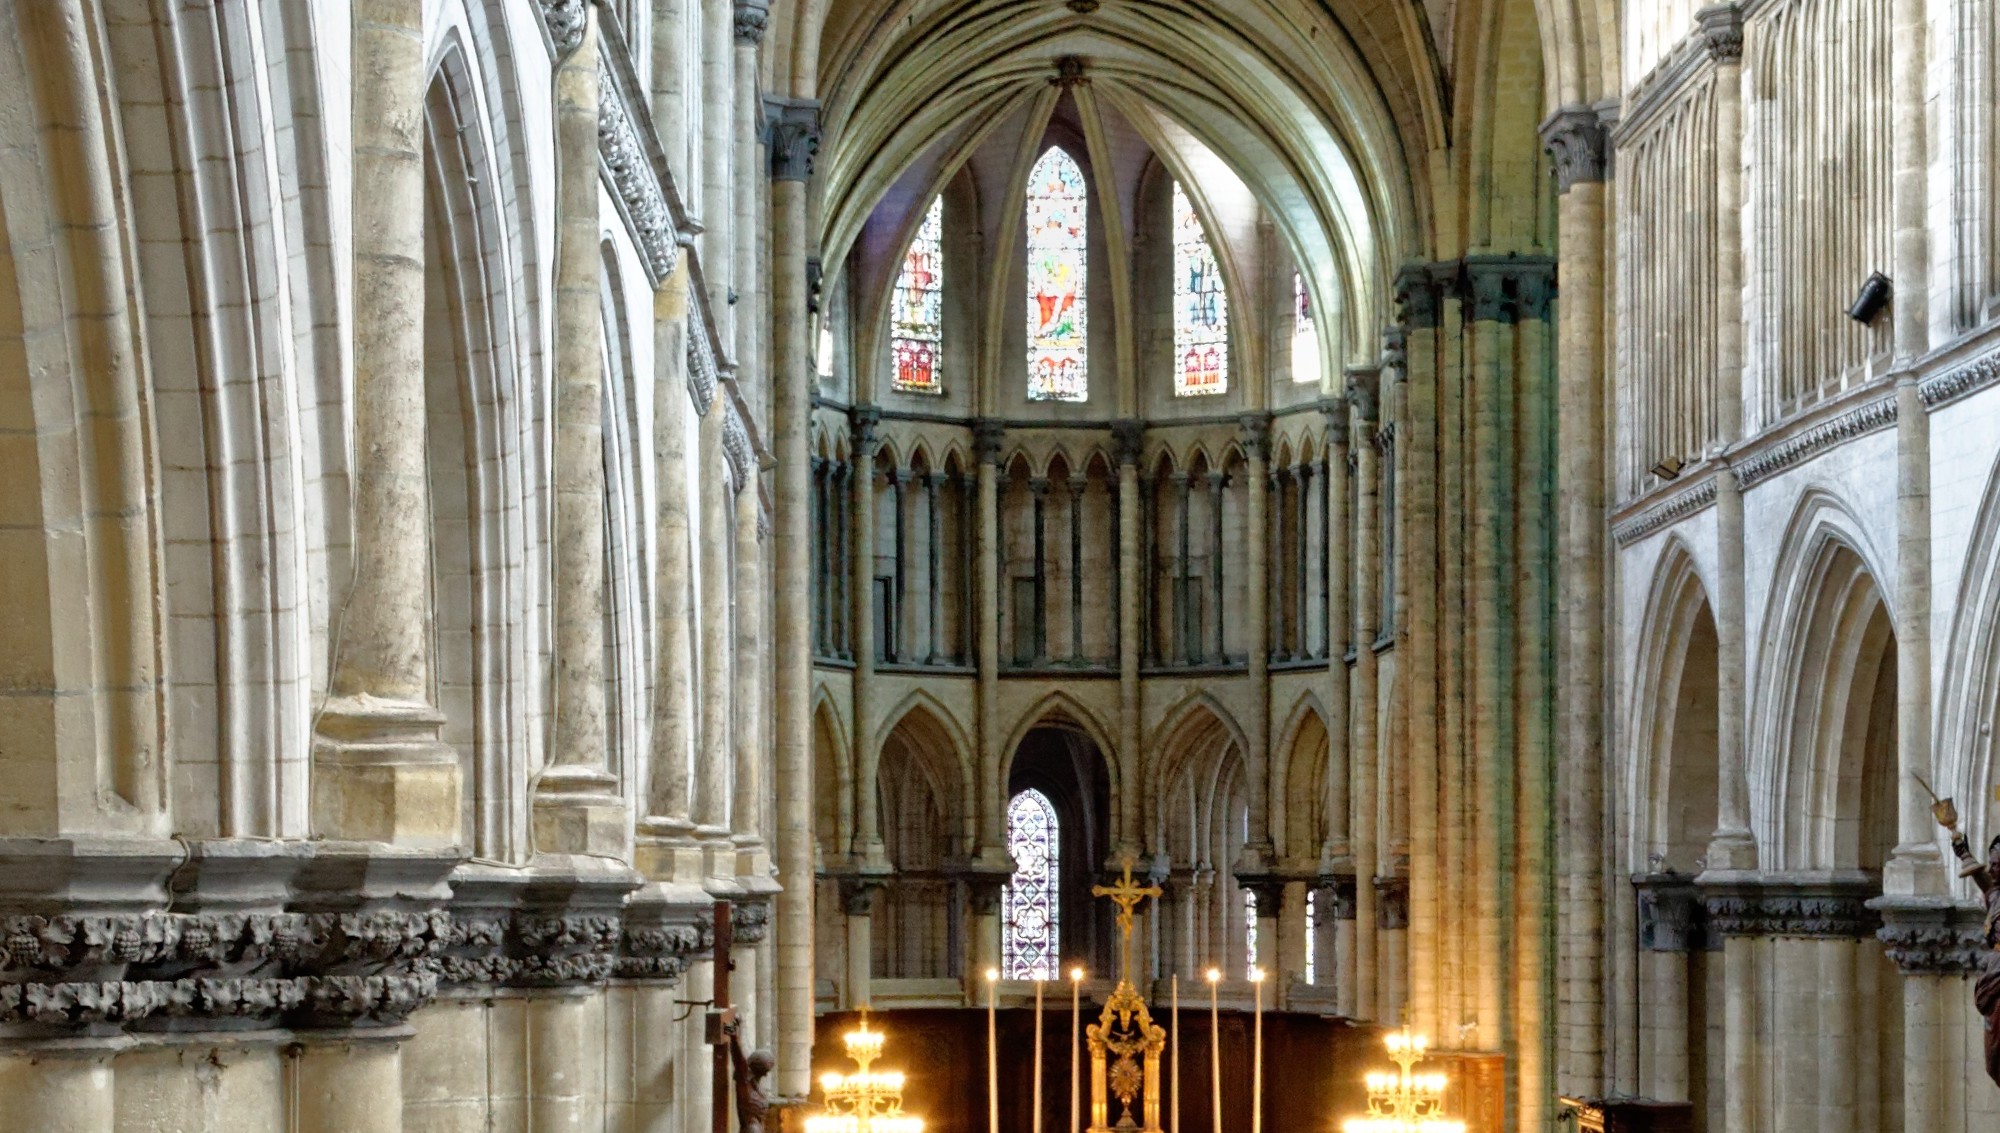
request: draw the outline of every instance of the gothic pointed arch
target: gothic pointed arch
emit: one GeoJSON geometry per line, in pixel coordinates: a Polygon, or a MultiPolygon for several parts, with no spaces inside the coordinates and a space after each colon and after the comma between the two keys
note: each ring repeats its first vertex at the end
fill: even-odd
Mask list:
{"type": "MultiPolygon", "coordinates": [[[[1962,799],[1984,798],[1987,784],[1994,782],[1993,736],[2000,733],[2000,463],[1989,474],[1972,527],[1946,641],[1944,673],[1937,692],[1938,791],[1962,799]]],[[[1965,807],[1966,829],[1975,846],[1983,846],[1995,835],[1994,808],[1965,807]]],[[[1961,896],[1977,895],[1964,881],[1959,882],[1961,896]]]]}
{"type": "Polygon", "coordinates": [[[1634,873],[1671,870],[1693,876],[1716,826],[1719,784],[1716,752],[1718,652],[1713,609],[1695,558],[1682,540],[1670,538],[1655,567],[1631,687],[1632,748],[1627,756],[1625,797],[1631,800],[1629,868],[1634,873]]]}

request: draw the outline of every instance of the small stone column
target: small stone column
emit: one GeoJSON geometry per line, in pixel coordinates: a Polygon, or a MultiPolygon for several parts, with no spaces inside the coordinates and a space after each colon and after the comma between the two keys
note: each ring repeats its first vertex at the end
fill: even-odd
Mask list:
{"type": "Polygon", "coordinates": [[[1268,872],[1275,851],[1269,833],[1270,595],[1266,581],[1269,577],[1268,447],[1270,420],[1266,414],[1248,414],[1239,419],[1241,447],[1246,459],[1247,511],[1247,548],[1248,608],[1244,618],[1249,630],[1247,678],[1256,700],[1245,722],[1248,811],[1248,838],[1237,872],[1268,872]]]}
{"type": "Polygon", "coordinates": [[[806,257],[810,238],[806,184],[818,128],[818,103],[809,100],[766,99],[771,176],[773,440],[777,465],[774,475],[777,525],[773,624],[776,673],[773,698],[777,863],[782,891],[776,896],[777,1092],[784,1097],[805,1098],[812,1089],[811,1051],[814,1027],[814,864],[811,729],[811,654],[807,629],[811,612],[809,548],[812,542],[809,483],[811,386],[806,257]]]}
{"type": "Polygon", "coordinates": [[[598,70],[597,10],[587,7],[579,45],[559,62],[555,79],[558,152],[558,241],[555,269],[554,582],[554,715],[549,762],[536,781],[533,802],[533,846],[539,853],[624,855],[627,845],[627,815],[616,778],[608,770],[604,657],[604,552],[603,381],[597,156],[598,70]]]}
{"type": "Polygon", "coordinates": [[[1376,873],[1381,868],[1380,845],[1379,748],[1377,734],[1378,658],[1373,647],[1378,611],[1378,499],[1377,460],[1373,437],[1378,418],[1376,372],[1358,370],[1349,375],[1348,394],[1359,509],[1353,520],[1353,556],[1354,581],[1352,615],[1356,661],[1352,671],[1349,756],[1350,769],[1351,855],[1356,878],[1356,916],[1354,1009],[1360,1019],[1387,1020],[1380,1012],[1376,873]]]}
{"type": "MultiPolygon", "coordinates": [[[[400,1133],[403,1127],[403,1098],[399,1047],[400,1035],[379,1037],[353,1031],[333,1034],[313,1034],[300,1044],[294,1070],[298,1120],[295,1133],[400,1133]]],[[[30,1126],[83,1133],[91,1126],[57,1123],[51,1126],[30,1126]]]]}
{"type": "Polygon", "coordinates": [[[1312,609],[1311,594],[1313,575],[1310,569],[1310,505],[1313,498],[1312,484],[1314,473],[1313,464],[1302,462],[1293,467],[1292,474],[1296,484],[1295,501],[1295,564],[1292,574],[1297,597],[1293,629],[1295,658],[1306,659],[1314,655],[1309,630],[1312,609]]]}
{"type": "Polygon", "coordinates": [[[655,656],[647,816],[640,825],[641,847],[635,863],[648,877],[672,876],[673,862],[659,856],[657,843],[686,842],[692,834],[689,775],[693,750],[695,710],[692,612],[688,583],[693,571],[686,424],[694,408],[689,387],[688,261],[683,257],[675,272],[655,291],[655,395],[653,442],[655,477],[655,656]]]}
{"type": "Polygon", "coordinates": [[[941,607],[943,561],[941,539],[940,496],[948,481],[943,470],[932,470],[924,479],[927,525],[928,588],[927,649],[925,664],[938,666],[944,659],[941,647],[941,607]]]}
{"type": "Polygon", "coordinates": [[[1224,605],[1225,597],[1225,547],[1223,515],[1227,475],[1218,469],[1207,473],[1211,507],[1211,524],[1209,565],[1211,600],[1210,618],[1213,627],[1212,662],[1224,665],[1227,661],[1225,629],[1227,619],[1224,605]]]}
{"type": "MultiPolygon", "coordinates": [[[[1033,579],[1034,607],[1032,614],[1034,658],[1037,663],[1043,662],[1048,658],[1047,635],[1047,577],[1048,571],[1045,524],[1046,504],[1051,482],[1046,477],[1034,476],[1029,481],[1032,504],[1032,524],[1034,571],[1033,579]]],[[[1017,619],[1021,612],[1014,611],[1017,619]]]]}
{"type": "MultiPolygon", "coordinates": [[[[113,1066],[114,1044],[93,1047],[87,1040],[76,1050],[38,1050],[0,1055],[0,1096],[6,1099],[7,1120],[20,1129],[48,1133],[112,1133],[116,1127],[116,1098],[113,1066]]],[[[359,1133],[366,1125],[313,1125],[311,1133],[359,1133]]],[[[394,1129],[401,1129],[400,1113],[394,1129]]]]}
{"type": "MultiPolygon", "coordinates": [[[[1406,565],[1400,573],[1407,587],[1406,634],[1397,647],[1398,680],[1407,717],[1407,759],[1410,770],[1410,1023],[1415,1030],[1447,1046],[1456,1046],[1455,1037],[1442,1034],[1440,938],[1445,885],[1438,829],[1442,808],[1438,764],[1441,707],[1439,701],[1439,572],[1435,570],[1439,526],[1436,455],[1439,386],[1440,295],[1429,264],[1407,266],[1395,280],[1399,327],[1404,339],[1406,394],[1398,448],[1406,472],[1398,478],[1404,535],[1399,549],[1406,565]]],[[[1345,422],[1337,437],[1329,419],[1328,510],[1345,512],[1345,422]]],[[[1329,599],[1329,625],[1342,625],[1337,595],[1329,599]]]]}
{"type": "Polygon", "coordinates": [[[875,461],[881,442],[877,432],[880,416],[878,408],[860,404],[851,411],[849,437],[854,471],[850,510],[850,605],[855,657],[851,680],[853,721],[850,757],[855,771],[855,831],[850,853],[859,861],[876,862],[884,858],[876,784],[879,753],[872,741],[871,728],[863,723],[873,719],[871,697],[878,654],[875,609],[875,564],[876,556],[875,461]]]}
{"type": "Polygon", "coordinates": [[[893,513],[893,577],[892,600],[886,613],[887,640],[883,643],[885,656],[892,664],[905,661],[904,638],[906,627],[908,561],[907,514],[907,489],[914,477],[910,469],[898,467],[889,469],[886,478],[891,490],[893,513]]]}
{"type": "Polygon", "coordinates": [[[1707,1072],[1689,1063],[1690,954],[1705,947],[1704,914],[1700,892],[1691,876],[1667,873],[1642,875],[1632,879],[1638,908],[1640,997],[1644,1021],[1638,1036],[1638,1090],[1642,1096],[1663,1101],[1690,1101],[1692,1074],[1707,1072]]]}
{"type": "Polygon", "coordinates": [[[868,876],[845,876],[838,881],[845,924],[846,950],[846,969],[843,990],[843,1006],[850,1011],[872,1006],[872,915],[883,884],[882,879],[868,876]]]}
{"type": "MultiPolygon", "coordinates": [[[[978,599],[977,646],[979,690],[977,720],[980,796],[978,802],[977,844],[979,861],[988,870],[1012,871],[1005,843],[1006,784],[1001,781],[995,703],[998,693],[999,647],[998,605],[999,599],[999,562],[998,465],[1004,434],[997,421],[983,420],[975,424],[974,441],[978,470],[978,533],[976,554],[978,599]]],[[[994,911],[997,916],[998,890],[994,894],[994,911]]]]}
{"type": "Polygon", "coordinates": [[[1374,885],[1377,893],[1376,912],[1377,945],[1380,969],[1378,989],[1378,1016],[1386,1022],[1403,1019],[1408,993],[1408,976],[1406,943],[1408,923],[1408,881],[1404,876],[1377,876],[1374,885]]]}
{"type": "Polygon", "coordinates": [[[423,165],[424,52],[421,0],[372,0],[354,13],[352,73],[353,165],[353,573],[341,610],[328,693],[314,728],[311,808],[313,832],[320,837],[434,847],[460,844],[460,768],[456,754],[439,740],[444,715],[432,704],[424,344],[425,259],[423,165]]]}
{"type": "MultiPolygon", "coordinates": [[[[714,848],[728,840],[731,817],[732,725],[731,715],[732,681],[730,618],[731,585],[729,519],[732,503],[724,436],[729,394],[721,391],[697,426],[698,501],[700,526],[696,550],[703,581],[699,595],[699,630],[701,637],[699,690],[702,703],[699,740],[696,752],[693,814],[698,838],[714,848]]],[[[703,866],[707,873],[730,873],[711,861],[703,866]]]]}
{"type": "MultiPolygon", "coordinates": [[[[1116,546],[1118,609],[1116,627],[1119,674],[1119,788],[1122,804],[1118,809],[1124,827],[1112,833],[1128,849],[1137,839],[1137,831],[1143,828],[1139,766],[1142,722],[1140,681],[1143,656],[1141,579],[1147,568],[1143,560],[1138,467],[1143,445],[1143,422],[1128,419],[1113,423],[1117,484],[1114,505],[1118,517],[1116,546]]],[[[1192,966],[1180,969],[1191,974],[1192,966]]]]}
{"type": "Polygon", "coordinates": [[[735,498],[735,650],[737,679],[734,683],[735,731],[735,767],[732,827],[738,854],[738,874],[745,884],[764,885],[769,865],[759,819],[765,798],[762,677],[765,667],[762,615],[764,597],[763,542],[764,516],[757,478],[754,473],[735,498]]]}
{"type": "Polygon", "coordinates": [[[1330,892],[1333,898],[1330,911],[1334,926],[1336,1012],[1344,1018],[1359,1018],[1358,993],[1359,967],[1357,953],[1357,879],[1354,875],[1337,876],[1330,892]]]}
{"type": "Polygon", "coordinates": [[[1191,664],[1196,654],[1195,634],[1191,624],[1189,593],[1190,571],[1190,514],[1191,474],[1185,471],[1175,471],[1168,476],[1177,497],[1175,585],[1172,600],[1174,639],[1171,656],[1178,665],[1191,664]]]}
{"type": "Polygon", "coordinates": [[[1088,480],[1084,473],[1076,472],[1067,479],[1069,521],[1069,584],[1070,661],[1080,666],[1085,663],[1084,633],[1083,578],[1084,573],[1082,527],[1083,512],[1088,480]]]}

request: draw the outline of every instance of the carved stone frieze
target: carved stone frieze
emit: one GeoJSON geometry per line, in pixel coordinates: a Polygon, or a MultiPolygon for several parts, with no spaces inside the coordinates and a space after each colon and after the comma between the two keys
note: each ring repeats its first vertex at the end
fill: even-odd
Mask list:
{"type": "Polygon", "coordinates": [[[558,58],[568,55],[580,46],[585,28],[588,0],[538,0],[538,7],[544,29],[558,58]]]}
{"type": "Polygon", "coordinates": [[[1745,490],[1787,469],[1803,463],[1847,441],[1894,425],[1899,414],[1895,397],[1889,394],[1842,413],[1734,463],[1735,472],[1740,486],[1745,490]]]}
{"type": "Polygon", "coordinates": [[[1808,876],[1747,876],[1702,880],[1708,931],[1720,937],[1735,936],[1848,939],[1874,935],[1881,919],[1867,903],[1879,890],[1873,879],[1860,875],[1808,876]]]}
{"type": "Polygon", "coordinates": [[[719,379],[717,359],[709,335],[709,329],[704,319],[692,318],[688,321],[686,359],[688,388],[698,415],[706,415],[714,401],[719,379]]]}
{"type": "Polygon", "coordinates": [[[1924,381],[1920,387],[1920,396],[1926,407],[1934,406],[2000,381],[2000,353],[1992,353],[1958,366],[1924,381]]]}
{"type": "Polygon", "coordinates": [[[613,187],[619,205],[655,283],[673,274],[678,262],[679,238],[664,186],[646,148],[623,91],[609,63],[601,59],[598,129],[599,157],[613,187]]]}
{"type": "Polygon", "coordinates": [[[1617,547],[1626,547],[1689,516],[1699,512],[1715,502],[1717,488],[1712,476],[1626,520],[1613,526],[1612,535],[1617,547]]]}
{"type": "Polygon", "coordinates": [[[768,934],[772,909],[768,900],[738,901],[733,905],[732,918],[733,939],[736,943],[753,945],[763,942],[768,934]]]}
{"type": "Polygon", "coordinates": [[[741,490],[754,484],[758,462],[753,442],[736,401],[732,398],[728,400],[725,409],[723,436],[723,450],[734,484],[741,490]]]}
{"type": "Polygon", "coordinates": [[[1887,955],[1903,973],[1912,975],[1967,976],[1982,974],[2000,962],[2000,954],[1983,939],[1983,916],[1977,907],[1957,905],[1937,898],[1882,898],[1870,903],[1883,920],[1876,937],[1883,943],[1887,955]]]}

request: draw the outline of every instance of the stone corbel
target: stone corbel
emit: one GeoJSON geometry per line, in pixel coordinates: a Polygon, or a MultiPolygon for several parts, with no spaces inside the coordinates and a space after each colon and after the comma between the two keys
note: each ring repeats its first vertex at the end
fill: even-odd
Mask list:
{"type": "Polygon", "coordinates": [[[672,982],[678,980],[692,962],[703,955],[705,947],[712,946],[712,933],[704,933],[704,918],[712,915],[712,903],[705,893],[675,893],[664,887],[649,886],[633,896],[627,904],[613,970],[619,978],[672,982]]]}
{"type": "Polygon", "coordinates": [[[1408,929],[1409,923],[1409,879],[1405,876],[1377,876],[1373,881],[1377,896],[1376,905],[1376,927],[1383,931],[1408,929]]]}
{"type": "Polygon", "coordinates": [[[1868,903],[1881,916],[1882,924],[1876,935],[1882,941],[1887,955],[1905,975],[1970,976],[1982,974],[1993,965],[2000,965],[2000,952],[1988,945],[1983,936],[1983,915],[1977,907],[1959,905],[1945,898],[1878,897],[1868,903]]]}
{"type": "Polygon", "coordinates": [[[1744,32],[1742,12],[1735,3],[1727,3],[1699,9],[1695,15],[1699,35],[1710,57],[1719,63],[1740,63],[1744,46],[1744,32]]]}
{"type": "Polygon", "coordinates": [[[1351,368],[1346,373],[1346,400],[1362,422],[1369,424],[1378,423],[1380,414],[1380,400],[1379,391],[1380,371],[1372,368],[1351,368]]]}
{"type": "Polygon", "coordinates": [[[817,100],[797,99],[766,95],[763,100],[771,176],[776,181],[805,181],[810,178],[820,139],[819,104],[817,100]]]}

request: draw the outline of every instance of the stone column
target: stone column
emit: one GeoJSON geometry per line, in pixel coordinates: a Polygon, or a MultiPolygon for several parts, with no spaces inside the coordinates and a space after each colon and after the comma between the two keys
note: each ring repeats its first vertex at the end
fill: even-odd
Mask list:
{"type": "Polygon", "coordinates": [[[851,454],[846,461],[835,460],[830,474],[828,529],[836,549],[830,584],[829,604],[836,627],[835,655],[851,661],[855,654],[854,622],[850,591],[856,553],[852,536],[851,496],[849,486],[856,473],[856,465],[851,454]]]}
{"type": "Polygon", "coordinates": [[[647,876],[661,879],[674,875],[670,846],[687,843],[692,833],[689,774],[693,749],[695,712],[693,621],[689,583],[693,570],[688,481],[687,421],[694,408],[689,386],[688,262],[684,257],[674,273],[655,291],[655,395],[653,438],[655,477],[655,647],[648,817],[640,824],[641,846],[636,863],[647,876]]]}
{"type": "Polygon", "coordinates": [[[1571,1097],[1599,1090],[1603,1079],[1603,997],[1602,787],[1605,605],[1604,308],[1608,133],[1602,120],[1587,106],[1559,109],[1541,128],[1559,193],[1557,219],[1561,299],[1557,353],[1557,495],[1560,500],[1557,567],[1557,750],[1562,753],[1557,776],[1569,803],[1559,825],[1559,873],[1568,880],[1557,927],[1558,989],[1557,1086],[1571,1097]]]}
{"type": "MultiPolygon", "coordinates": [[[[979,601],[977,622],[978,694],[976,709],[980,789],[975,866],[972,945],[975,956],[990,955],[986,963],[997,963],[999,882],[988,885],[989,877],[1004,879],[1012,867],[1005,840],[1006,783],[1002,780],[997,711],[999,664],[999,603],[1001,536],[999,518],[999,464],[1004,433],[998,421],[982,420],[974,425],[974,447],[978,467],[977,584],[979,601]]],[[[968,981],[978,978],[983,966],[977,963],[966,970],[968,981]]]]}
{"type": "Polygon", "coordinates": [[[1668,1101],[1691,1100],[1692,1074],[1706,1073],[1706,1067],[1694,1067],[1689,1062],[1690,988],[1691,954],[1704,946],[1702,897],[1689,876],[1670,874],[1651,874],[1633,879],[1639,913],[1638,922],[1644,1022],[1640,1034],[1638,1091],[1646,1097],[1668,1101]]]}
{"type": "MultiPolygon", "coordinates": [[[[1143,422],[1128,419],[1113,423],[1118,489],[1114,498],[1117,515],[1117,571],[1118,615],[1116,629],[1119,672],[1119,753],[1122,828],[1113,832],[1121,848],[1136,851],[1148,818],[1142,812],[1144,793],[1140,790],[1141,676],[1144,649],[1141,630],[1143,558],[1138,467],[1143,447],[1143,422]]],[[[1192,974],[1191,966],[1180,970],[1192,974]]]]}
{"type": "Polygon", "coordinates": [[[1295,516],[1295,563],[1293,577],[1298,596],[1293,631],[1296,657],[1302,660],[1313,656],[1309,630],[1311,615],[1311,591],[1313,584],[1313,573],[1310,568],[1310,508],[1313,497],[1312,484],[1314,469],[1310,463],[1301,462],[1293,467],[1292,474],[1296,483],[1295,516]]]}
{"type": "Polygon", "coordinates": [[[1088,480],[1083,472],[1071,474],[1067,482],[1070,526],[1069,565],[1070,599],[1069,604],[1070,640],[1070,655],[1072,662],[1081,665],[1085,660],[1084,649],[1082,515],[1088,480]]]}
{"type": "Polygon", "coordinates": [[[1338,878],[1331,892],[1333,897],[1331,913],[1334,923],[1336,1013],[1347,1018],[1360,1018],[1357,996],[1359,969],[1356,946],[1359,935],[1356,930],[1358,884],[1353,876],[1338,878]]]}
{"type": "Polygon", "coordinates": [[[703,228],[697,238],[710,309],[724,343],[735,344],[736,311],[731,299],[736,287],[735,252],[735,99],[734,0],[699,0],[699,50],[701,94],[700,196],[696,211],[703,228]]]}
{"type": "Polygon", "coordinates": [[[1292,880],[1284,883],[1277,891],[1276,949],[1272,962],[1276,975],[1273,991],[1274,1003],[1288,1003],[1293,982],[1305,982],[1309,930],[1306,905],[1308,885],[1305,881],[1292,880]]]}
{"type": "Polygon", "coordinates": [[[906,468],[891,468],[886,477],[891,490],[893,513],[893,583],[892,600],[885,620],[888,640],[883,643],[886,658],[892,662],[905,661],[903,643],[907,602],[908,549],[907,526],[907,487],[912,481],[912,471],[906,468]]]}
{"type": "MultiPolygon", "coordinates": [[[[404,1126],[399,1039],[351,1031],[335,1036],[313,1035],[299,1046],[294,1071],[298,1121],[295,1133],[398,1133],[404,1126]]],[[[91,1125],[57,1122],[51,1125],[34,1124],[30,1128],[97,1133],[91,1125]]],[[[64,1101],[70,1105],[87,1104],[92,1095],[82,1092],[64,1101]]],[[[19,1113],[16,1102],[9,1101],[10,1111],[19,1113]]],[[[108,1121],[101,1128],[107,1131],[112,1127],[108,1121]]]]}
{"type": "Polygon", "coordinates": [[[1376,893],[1374,880],[1380,867],[1377,717],[1378,659],[1373,647],[1379,604],[1377,589],[1377,462],[1373,436],[1378,417],[1376,373],[1357,370],[1349,374],[1347,395],[1352,414],[1350,425],[1359,505],[1353,520],[1352,563],[1354,578],[1351,618],[1356,659],[1352,673],[1352,700],[1349,711],[1350,819],[1351,854],[1355,876],[1356,921],[1354,1007],[1359,1019],[1380,1019],[1376,893]]]}
{"type": "Polygon", "coordinates": [[[455,753],[438,739],[444,716],[432,705],[424,357],[423,23],[420,0],[370,0],[354,13],[352,71],[354,316],[353,575],[341,607],[328,695],[317,719],[313,746],[312,823],[316,836],[432,847],[460,842],[460,767],[455,753]]]}
{"type": "MultiPolygon", "coordinates": [[[[1428,266],[1412,265],[1398,275],[1396,297],[1405,353],[1406,413],[1397,439],[1405,471],[1399,479],[1404,536],[1400,550],[1406,567],[1400,572],[1408,592],[1404,635],[1397,649],[1398,680],[1408,721],[1406,756],[1410,772],[1409,952],[1410,1024],[1417,1031],[1446,1046],[1439,1001],[1439,940],[1442,929],[1439,774],[1438,605],[1436,472],[1439,296],[1428,266]]],[[[1345,479],[1343,450],[1334,447],[1329,476],[1345,479]]],[[[1345,502],[1345,490],[1329,486],[1328,500],[1345,502]]]]}
{"type": "Polygon", "coordinates": [[[813,541],[814,563],[813,591],[814,651],[816,655],[831,655],[831,615],[832,527],[830,509],[827,504],[827,495],[830,482],[832,460],[814,455],[812,459],[812,510],[811,524],[816,537],[813,541]]]}
{"type": "Polygon", "coordinates": [[[765,844],[758,819],[764,797],[761,676],[766,664],[763,652],[762,599],[765,592],[762,565],[762,502],[756,475],[736,495],[735,550],[735,667],[739,677],[734,686],[735,730],[735,774],[732,812],[734,838],[738,851],[738,876],[761,885],[767,868],[765,844]]]}
{"type": "Polygon", "coordinates": [[[1268,444],[1270,420],[1267,414],[1251,414],[1240,418],[1241,442],[1246,461],[1247,493],[1247,547],[1248,607],[1245,618],[1249,631],[1247,673],[1249,686],[1254,692],[1254,704],[1245,723],[1248,810],[1248,837],[1243,857],[1237,864],[1237,873],[1262,873],[1270,870],[1274,853],[1269,830],[1269,731],[1270,698],[1269,675],[1270,642],[1269,591],[1263,583],[1269,576],[1268,444]]]}
{"type": "MultiPolygon", "coordinates": [[[[45,1133],[112,1133],[116,1127],[116,1098],[113,1065],[114,1044],[93,1047],[86,1042],[75,1051],[39,1049],[0,1056],[0,1096],[5,1096],[9,1122],[19,1122],[17,1128],[45,1133]]],[[[314,1132],[358,1133],[368,1125],[314,1125],[314,1132]]]]}
{"type": "MultiPolygon", "coordinates": [[[[724,437],[728,393],[720,393],[697,427],[699,532],[697,543],[702,585],[699,592],[701,721],[695,764],[694,818],[698,838],[717,846],[729,838],[730,815],[732,666],[730,652],[730,551],[729,522],[731,486],[724,437]]],[[[712,862],[706,868],[709,873],[725,873],[712,862]]]]}
{"type": "Polygon", "coordinates": [[[1175,489],[1177,498],[1175,583],[1172,602],[1174,633],[1172,656],[1177,665],[1190,664],[1194,656],[1194,644],[1190,628],[1188,585],[1190,576],[1189,566],[1190,548],[1190,503],[1191,481],[1189,472],[1177,471],[1169,475],[1169,481],[1175,489]]]}
{"type": "Polygon", "coordinates": [[[1707,849],[1706,862],[1711,871],[1749,871],[1757,867],[1757,848],[1750,826],[1747,774],[1747,668],[1745,634],[1746,617],[1744,560],[1745,540],[1743,504],[1734,469],[1725,465],[1715,472],[1718,564],[1714,623],[1717,636],[1717,697],[1718,827],[1707,849]]]}
{"type": "Polygon", "coordinates": [[[1035,660],[1040,663],[1048,659],[1047,630],[1047,556],[1045,522],[1045,512],[1050,483],[1046,477],[1037,476],[1030,479],[1030,489],[1032,501],[1032,518],[1034,573],[1033,635],[1035,660]]]}
{"type": "Polygon", "coordinates": [[[851,852],[858,861],[875,861],[884,857],[876,788],[877,753],[870,741],[872,710],[870,699],[877,660],[874,582],[876,553],[875,460],[880,447],[878,408],[859,404],[851,411],[850,440],[854,473],[850,500],[850,615],[855,657],[851,680],[852,692],[850,758],[854,771],[856,825],[851,852]]]}
{"type": "Polygon", "coordinates": [[[1211,530],[1209,564],[1213,655],[1210,659],[1214,664],[1227,663],[1225,629],[1226,623],[1224,561],[1225,550],[1223,514],[1227,474],[1220,470],[1212,470],[1207,474],[1211,511],[1211,530]]]}
{"type": "Polygon", "coordinates": [[[927,626],[928,648],[924,663],[937,666],[943,659],[940,638],[941,613],[941,574],[942,564],[939,502],[941,489],[945,486],[946,478],[942,471],[933,470],[924,479],[926,494],[928,581],[928,609],[927,626]]]}
{"type": "Polygon", "coordinates": [[[772,321],[773,431],[777,524],[773,647],[777,663],[773,706],[776,755],[777,862],[782,890],[777,897],[777,1092],[787,1098],[804,1098],[810,1093],[813,1028],[813,878],[811,727],[811,653],[806,631],[811,611],[809,549],[812,541],[809,474],[812,374],[807,330],[806,257],[810,237],[806,187],[818,126],[818,105],[808,100],[766,99],[772,183],[772,321]]]}
{"type": "Polygon", "coordinates": [[[596,10],[588,8],[578,46],[559,63],[555,80],[558,160],[558,241],[555,272],[554,587],[554,700],[549,763],[535,783],[533,845],[537,852],[622,855],[627,845],[627,817],[617,780],[608,770],[604,659],[604,551],[603,380],[597,127],[599,79],[596,10]]]}
{"type": "Polygon", "coordinates": [[[960,635],[958,654],[959,663],[969,666],[976,664],[977,642],[980,636],[978,572],[976,561],[980,544],[976,527],[979,505],[978,480],[976,474],[961,470],[959,477],[960,496],[957,514],[958,519],[957,530],[960,548],[958,572],[958,587],[961,593],[960,610],[960,635]]]}
{"type": "Polygon", "coordinates": [[[882,884],[879,879],[865,876],[841,878],[840,891],[846,931],[846,969],[843,984],[843,1007],[849,1011],[872,1006],[872,915],[882,884]]]}

